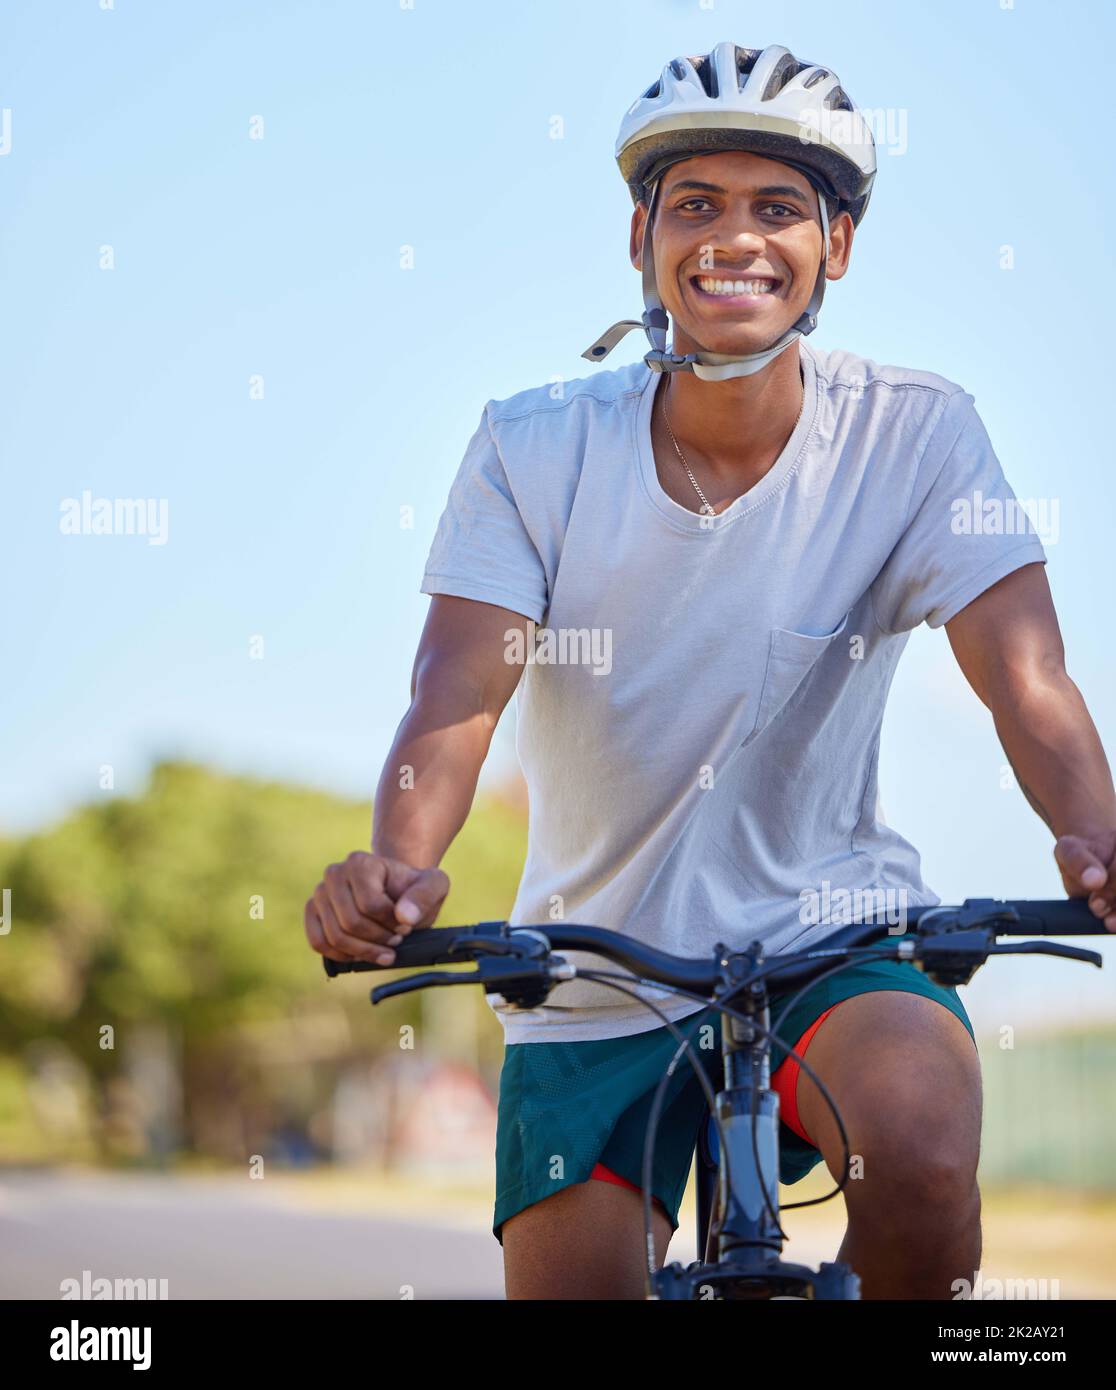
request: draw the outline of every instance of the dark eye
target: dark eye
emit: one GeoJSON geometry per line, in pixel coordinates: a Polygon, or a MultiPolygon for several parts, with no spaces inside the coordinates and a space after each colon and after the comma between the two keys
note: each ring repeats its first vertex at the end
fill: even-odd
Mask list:
{"type": "Polygon", "coordinates": [[[764,211],[768,211],[773,208],[781,209],[786,213],[792,216],[800,215],[797,209],[789,205],[774,203],[765,206],[764,211]]]}
{"type": "Polygon", "coordinates": [[[678,206],[679,210],[684,210],[689,208],[696,204],[704,204],[711,206],[706,198],[698,197],[693,197],[683,201],[678,206]]]}

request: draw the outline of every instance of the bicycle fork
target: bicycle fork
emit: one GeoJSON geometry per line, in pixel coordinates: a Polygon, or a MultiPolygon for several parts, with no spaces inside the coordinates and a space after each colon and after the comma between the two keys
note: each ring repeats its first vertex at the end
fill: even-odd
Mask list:
{"type": "Polygon", "coordinates": [[[779,1155],[779,1097],[770,1087],[770,1060],[764,1041],[768,1025],[768,1004],[764,997],[755,1010],[747,1010],[754,1023],[737,1017],[724,1017],[723,1030],[725,1088],[717,1096],[718,1139],[727,1152],[718,1166],[717,1202],[705,1250],[706,1258],[731,1262],[739,1270],[763,1270],[782,1252],[783,1234],[778,1221],[779,1155]]]}
{"type": "Polygon", "coordinates": [[[726,1150],[719,1156],[716,1199],[700,1260],[686,1268],[675,1262],[658,1271],[651,1280],[651,1297],[667,1300],[806,1298],[847,1300],[859,1298],[859,1279],[846,1265],[824,1263],[818,1271],[780,1260],[784,1239],[779,1220],[779,1097],[770,1087],[769,1005],[765,987],[758,982],[732,1000],[735,1016],[723,1015],[722,1034],[724,1089],[717,1095],[718,1142],[726,1150]]]}

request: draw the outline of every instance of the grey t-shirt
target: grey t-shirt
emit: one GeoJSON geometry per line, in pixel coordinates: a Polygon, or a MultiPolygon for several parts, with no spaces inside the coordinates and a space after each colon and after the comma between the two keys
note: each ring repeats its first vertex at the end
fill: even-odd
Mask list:
{"type": "MultiPolygon", "coordinates": [[[[844,351],[821,352],[799,341],[805,404],[787,445],[769,473],[711,522],[670,499],[657,479],[649,428],[656,376],[642,363],[488,402],[456,477],[430,552],[421,590],[502,605],[541,624],[517,696],[517,747],[529,790],[529,837],[524,871],[510,921],[520,924],[561,920],[610,927],[677,954],[702,956],[720,941],[737,950],[759,937],[768,952],[807,946],[868,903],[891,910],[939,901],[922,881],[917,851],[882,819],[876,790],[880,731],[888,687],[910,630],[923,621],[937,628],[1006,574],[1045,555],[1018,508],[969,393],[937,374],[877,364],[844,351]]],[[[558,986],[543,1010],[503,1015],[506,1041],[575,1041],[628,1035],[662,1025],[649,1009],[599,983],[577,980],[558,986]]],[[[677,1020],[701,1006],[656,989],[641,991],[677,1020]]],[[[571,952],[574,961],[616,970],[599,958],[571,952]]]]}

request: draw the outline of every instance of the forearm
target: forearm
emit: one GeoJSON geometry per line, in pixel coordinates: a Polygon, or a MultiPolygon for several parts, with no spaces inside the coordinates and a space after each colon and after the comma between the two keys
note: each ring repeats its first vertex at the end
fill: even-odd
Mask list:
{"type": "Polygon", "coordinates": [[[999,737],[1025,797],[1056,836],[1111,832],[1116,826],[1116,792],[1101,741],[1079,690],[1064,670],[1024,680],[1006,679],[988,701],[999,737]]]}
{"type": "Polygon", "coordinates": [[[400,725],[382,772],[375,797],[372,842],[372,852],[418,867],[436,867],[466,820],[474,797],[479,774],[490,745],[494,724],[481,705],[459,691],[450,689],[415,700],[400,725]]]}

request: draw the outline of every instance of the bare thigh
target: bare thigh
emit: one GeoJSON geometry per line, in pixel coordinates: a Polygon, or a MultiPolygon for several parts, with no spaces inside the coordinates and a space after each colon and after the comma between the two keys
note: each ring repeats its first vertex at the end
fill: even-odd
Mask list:
{"type": "MultiPolygon", "coordinates": [[[[881,1176],[909,1173],[923,1161],[935,1167],[958,1165],[975,1173],[979,1152],[981,1117],[981,1084],[979,1058],[974,1042],[960,1020],[941,1004],[922,996],[899,991],[874,991],[845,1000],[820,1024],[806,1058],[830,1091],[844,1118],[853,1150],[862,1156],[870,1149],[885,1172],[865,1173],[864,1191],[873,1187],[881,1176]]],[[[831,1171],[840,1171],[844,1151],[832,1114],[813,1081],[802,1072],[796,1089],[800,1122],[826,1158],[831,1171]]],[[[851,1187],[846,1195],[855,1196],[859,1188],[851,1187]]]]}
{"type": "MultiPolygon", "coordinates": [[[[592,1180],[568,1187],[506,1220],[502,1230],[506,1289],[508,1299],[638,1300],[645,1297],[645,1259],[642,1200],[641,1194],[609,1182],[592,1180]]],[[[657,1265],[663,1265],[672,1232],[670,1223],[656,1205],[652,1218],[657,1265]]]]}

